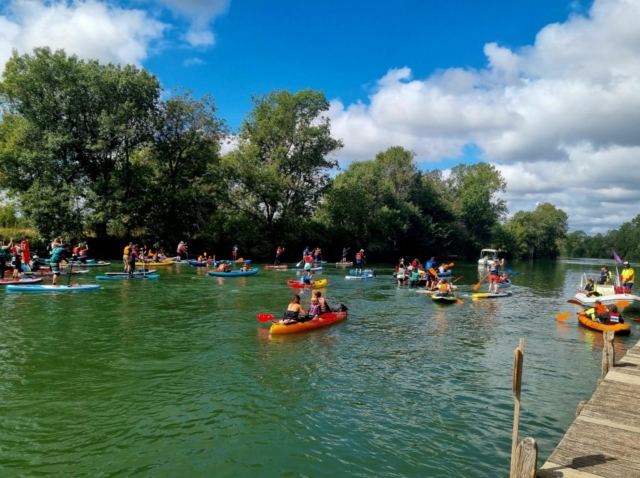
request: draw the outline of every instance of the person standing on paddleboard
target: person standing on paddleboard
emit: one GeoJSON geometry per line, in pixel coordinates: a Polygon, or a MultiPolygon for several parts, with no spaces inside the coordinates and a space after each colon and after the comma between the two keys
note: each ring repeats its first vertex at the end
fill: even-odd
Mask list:
{"type": "Polygon", "coordinates": [[[355,264],[356,270],[356,275],[362,274],[363,264],[366,263],[366,257],[364,254],[364,249],[361,249],[357,254],[356,252],[355,258],[356,266],[355,264]]]}
{"type": "Polygon", "coordinates": [[[347,262],[347,254],[350,248],[343,247],[342,254],[342,263],[343,263],[347,262]]]}
{"type": "Polygon", "coordinates": [[[57,281],[61,271],[60,266],[60,261],[69,259],[71,254],[69,250],[70,247],[69,244],[64,244],[59,247],[56,247],[52,252],[49,264],[52,271],[53,272],[52,285],[57,285],[57,281]]]}
{"type": "Polygon", "coordinates": [[[274,265],[280,265],[280,257],[283,252],[284,252],[285,248],[280,246],[278,246],[276,251],[275,262],[274,260],[274,265]]]}
{"type": "Polygon", "coordinates": [[[311,270],[313,261],[313,259],[309,253],[304,257],[304,262],[305,262],[304,266],[304,270],[307,271],[311,270]]]}
{"type": "Polygon", "coordinates": [[[499,267],[504,264],[504,258],[498,261],[497,257],[490,266],[490,270],[489,293],[491,293],[492,285],[495,284],[495,292],[497,295],[500,279],[499,267]]]}

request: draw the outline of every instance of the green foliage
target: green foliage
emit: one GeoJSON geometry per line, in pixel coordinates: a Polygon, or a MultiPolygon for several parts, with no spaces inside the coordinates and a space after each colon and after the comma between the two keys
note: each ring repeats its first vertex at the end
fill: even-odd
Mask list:
{"type": "MultiPolygon", "coordinates": [[[[297,93],[286,91],[275,91],[270,94],[253,98],[254,108],[244,121],[238,136],[238,147],[223,159],[229,190],[229,207],[231,212],[252,225],[252,236],[259,240],[274,244],[300,232],[301,223],[311,219],[320,201],[330,184],[329,171],[338,164],[327,157],[342,147],[342,142],[331,136],[329,119],[321,115],[330,107],[323,93],[309,90],[304,90],[297,93]]],[[[248,245],[253,242],[251,237],[242,236],[248,245]]]]}
{"type": "Polygon", "coordinates": [[[447,244],[449,232],[446,221],[451,219],[451,214],[447,209],[437,184],[439,180],[437,175],[422,175],[413,162],[414,154],[401,147],[393,147],[377,154],[374,160],[353,163],[342,173],[337,176],[330,190],[326,195],[317,219],[320,223],[329,224],[336,233],[335,238],[336,248],[339,243],[357,245],[378,254],[418,253],[447,244]],[[439,227],[443,222],[446,227],[439,227]]]}
{"type": "Polygon", "coordinates": [[[503,229],[507,239],[504,248],[509,251],[512,256],[519,258],[526,258],[532,256],[538,258],[556,258],[560,253],[560,247],[565,239],[568,228],[568,217],[566,213],[549,203],[538,204],[536,211],[530,212],[519,211],[506,223],[503,229]]]}

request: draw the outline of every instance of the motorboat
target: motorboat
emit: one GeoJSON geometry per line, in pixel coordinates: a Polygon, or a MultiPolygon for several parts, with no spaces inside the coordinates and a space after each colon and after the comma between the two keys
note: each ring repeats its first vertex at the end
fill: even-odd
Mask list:
{"type": "MultiPolygon", "coordinates": [[[[597,292],[601,295],[588,297],[584,291],[587,281],[586,273],[582,275],[580,284],[579,291],[574,298],[581,303],[585,307],[593,307],[597,299],[604,305],[608,307],[624,300],[630,304],[625,308],[640,307],[640,297],[629,293],[624,293],[624,290],[621,286],[618,275],[615,276],[613,284],[597,285],[597,292]]],[[[618,308],[623,310],[623,307],[618,308]]]]}
{"type": "Polygon", "coordinates": [[[492,262],[496,259],[498,259],[498,255],[499,251],[498,249],[482,249],[480,255],[478,262],[478,266],[486,266],[492,262]]]}

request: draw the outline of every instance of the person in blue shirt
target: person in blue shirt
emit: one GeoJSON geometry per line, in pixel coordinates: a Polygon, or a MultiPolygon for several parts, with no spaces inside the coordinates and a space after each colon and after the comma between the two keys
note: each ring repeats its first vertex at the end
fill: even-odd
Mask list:
{"type": "Polygon", "coordinates": [[[60,261],[69,259],[71,255],[69,248],[69,244],[64,244],[60,247],[55,248],[51,255],[49,264],[52,271],[53,272],[52,285],[57,285],[57,280],[60,274],[60,261]]]}

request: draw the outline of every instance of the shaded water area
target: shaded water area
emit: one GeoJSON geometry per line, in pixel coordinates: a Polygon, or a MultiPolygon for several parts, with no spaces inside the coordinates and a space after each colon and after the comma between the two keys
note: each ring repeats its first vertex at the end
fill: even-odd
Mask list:
{"type": "MultiPolygon", "coordinates": [[[[598,262],[580,260],[507,264],[521,273],[514,281],[513,298],[472,301],[470,295],[480,271],[475,263],[457,264],[454,271],[463,305],[436,306],[422,293],[390,283],[391,267],[377,266],[378,278],[368,281],[346,281],[344,271],[330,265],[322,275],[331,280],[324,292],[331,305],[346,304],[351,309],[347,322],[301,335],[269,338],[268,325],[256,321],[257,312],[282,313],[293,293],[284,282],[296,273],[262,270],[253,277],[216,279],[185,264],[160,271],[159,281],[103,283],[105,289],[91,293],[44,295],[0,292],[1,309],[0,332],[0,476],[63,474],[98,476],[455,476],[508,476],[513,404],[511,385],[513,351],[520,337],[526,338],[520,437],[533,436],[539,443],[540,464],[548,457],[572,421],[578,401],[590,398],[599,376],[602,337],[571,320],[558,324],[555,314],[577,310],[565,301],[574,295],[582,272],[598,273],[598,262]]],[[[632,337],[615,340],[618,355],[638,340],[638,325],[632,324],[632,337]]],[[[91,283],[99,268],[76,281],[91,283]]],[[[303,292],[303,302],[308,305],[310,292],[303,292]]]]}

